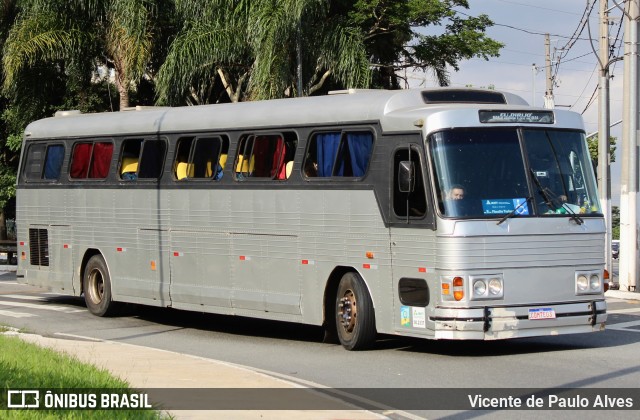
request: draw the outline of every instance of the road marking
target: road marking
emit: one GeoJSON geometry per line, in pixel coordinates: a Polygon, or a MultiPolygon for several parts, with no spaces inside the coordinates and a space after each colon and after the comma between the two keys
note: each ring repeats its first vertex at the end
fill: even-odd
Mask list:
{"type": "Polygon", "coordinates": [[[0,305],[5,306],[21,307],[28,308],[37,309],[48,310],[66,313],[75,313],[86,312],[86,309],[73,309],[66,307],[53,305],[39,304],[35,304],[20,302],[0,301],[0,305]]]}
{"type": "Polygon", "coordinates": [[[611,310],[607,310],[607,314],[621,314],[632,313],[636,313],[640,314],[640,308],[627,308],[625,309],[611,310]]]}
{"type": "Polygon", "coordinates": [[[37,317],[37,315],[28,313],[16,312],[1,310],[0,311],[0,315],[2,316],[6,316],[16,318],[37,317]]]}
{"type": "Polygon", "coordinates": [[[5,295],[0,294],[0,297],[4,298],[21,299],[26,300],[43,301],[47,299],[47,298],[42,296],[24,295],[9,294],[5,295]]]}
{"type": "Polygon", "coordinates": [[[629,327],[640,327],[640,321],[629,321],[631,322],[627,322],[612,324],[607,324],[606,329],[609,330],[613,330],[626,331],[640,333],[640,329],[633,329],[629,327]]]}

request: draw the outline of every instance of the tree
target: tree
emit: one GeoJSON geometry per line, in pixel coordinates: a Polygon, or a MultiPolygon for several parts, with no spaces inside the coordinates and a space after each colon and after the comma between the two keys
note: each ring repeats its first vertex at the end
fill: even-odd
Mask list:
{"type": "Polygon", "coordinates": [[[458,69],[459,61],[466,58],[496,56],[502,44],[488,38],[484,32],[492,23],[486,16],[464,17],[454,7],[469,8],[466,0],[208,0],[199,2],[177,0],[177,12],[182,28],[173,43],[157,80],[159,104],[203,103],[230,100],[263,99],[324,93],[330,88],[365,87],[399,88],[401,79],[400,71],[408,68],[434,72],[442,85],[448,84],[448,68],[458,69]],[[445,23],[440,35],[424,35],[418,28],[440,25],[445,23]],[[298,49],[302,66],[302,81],[297,80],[298,49]],[[302,92],[298,92],[298,85],[302,85],[302,92]]]}
{"type": "Polygon", "coordinates": [[[148,0],[27,0],[20,2],[21,8],[17,19],[10,31],[4,48],[3,63],[4,82],[3,91],[17,101],[23,99],[14,93],[22,82],[38,82],[24,76],[35,68],[53,68],[74,82],[74,77],[87,81],[100,65],[113,69],[116,86],[119,94],[121,109],[129,106],[129,90],[133,82],[141,79],[151,58],[155,19],[157,15],[156,1],[148,0]]]}
{"type": "MultiPolygon", "coordinates": [[[[587,138],[587,142],[591,159],[597,162],[599,154],[598,147],[599,142],[598,135],[595,135],[587,138]]],[[[610,162],[615,162],[615,153],[616,149],[617,137],[610,136],[609,140],[610,146],[610,162]]]]}
{"type": "Polygon", "coordinates": [[[171,45],[166,61],[160,70],[157,82],[159,103],[165,104],[216,102],[222,100],[267,99],[298,95],[298,79],[296,69],[298,62],[298,48],[301,47],[303,69],[302,94],[313,94],[330,77],[342,84],[354,87],[366,87],[369,83],[369,64],[365,51],[361,34],[355,28],[348,26],[345,16],[332,15],[326,0],[210,0],[199,2],[177,1],[177,12],[183,28],[171,45]],[[221,92],[227,95],[221,99],[221,92]]]}
{"type": "Polygon", "coordinates": [[[615,239],[619,240],[620,238],[620,211],[619,207],[615,206],[612,206],[612,218],[611,222],[612,230],[612,238],[610,239],[615,239]]]}
{"type": "Polygon", "coordinates": [[[477,57],[486,59],[499,55],[499,49],[504,45],[486,36],[485,30],[493,24],[486,15],[472,17],[454,9],[459,8],[469,9],[468,0],[358,0],[354,2],[344,0],[340,1],[348,8],[349,19],[361,28],[367,47],[367,55],[371,58],[374,86],[390,89],[400,87],[401,75],[400,71],[407,69],[432,72],[441,86],[449,85],[449,68],[457,71],[461,60],[477,57]],[[442,28],[438,32],[435,27],[442,28]]]}

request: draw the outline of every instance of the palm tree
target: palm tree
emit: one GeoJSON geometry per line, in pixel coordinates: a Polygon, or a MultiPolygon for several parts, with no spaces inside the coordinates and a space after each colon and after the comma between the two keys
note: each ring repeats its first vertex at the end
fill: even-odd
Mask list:
{"type": "Polygon", "coordinates": [[[3,87],[5,93],[11,91],[20,80],[20,76],[38,64],[53,64],[63,70],[70,67],[95,68],[103,63],[114,70],[115,81],[120,97],[120,109],[129,106],[129,89],[132,83],[141,78],[151,57],[155,18],[157,11],[156,2],[152,0],[27,0],[20,2],[21,11],[9,34],[4,48],[3,63],[4,80],[3,87]]]}
{"type": "Polygon", "coordinates": [[[221,87],[230,101],[246,99],[266,99],[315,93],[330,77],[336,83],[351,87],[363,87],[368,86],[370,71],[362,36],[356,28],[350,27],[344,17],[331,15],[328,2],[323,0],[209,0],[198,2],[177,0],[178,17],[184,25],[171,46],[165,62],[161,68],[156,83],[159,103],[203,103],[219,100],[212,92],[216,86],[221,87]],[[303,67],[302,80],[298,80],[298,50],[300,46],[303,67]],[[302,92],[298,91],[301,84],[302,92]]]}

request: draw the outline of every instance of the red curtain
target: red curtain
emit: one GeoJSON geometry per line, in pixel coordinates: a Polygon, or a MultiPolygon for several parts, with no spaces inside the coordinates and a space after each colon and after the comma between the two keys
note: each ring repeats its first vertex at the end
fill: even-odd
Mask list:
{"type": "Polygon", "coordinates": [[[106,178],[109,172],[109,169],[113,152],[113,143],[95,143],[93,153],[93,157],[91,167],[89,173],[89,178],[106,178]]]}
{"type": "Polygon", "coordinates": [[[72,161],[71,163],[70,174],[71,178],[86,178],[87,176],[91,153],[93,145],[92,143],[79,143],[74,146],[72,161]]]}

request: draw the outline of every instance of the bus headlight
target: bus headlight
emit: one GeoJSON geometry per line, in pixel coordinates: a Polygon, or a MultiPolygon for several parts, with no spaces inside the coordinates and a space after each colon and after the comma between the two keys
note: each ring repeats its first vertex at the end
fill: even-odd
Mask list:
{"type": "Polygon", "coordinates": [[[575,277],[575,292],[577,295],[588,294],[598,294],[603,292],[603,275],[602,271],[584,271],[580,272],[576,272],[575,277]]]}
{"type": "Polygon", "coordinates": [[[474,296],[484,296],[486,292],[487,286],[484,280],[476,280],[473,285],[473,291],[474,296]]]}
{"type": "Polygon", "coordinates": [[[489,294],[492,296],[501,296],[502,294],[502,282],[499,280],[501,279],[493,278],[489,280],[489,294]]]}
{"type": "Polygon", "coordinates": [[[587,290],[588,286],[588,280],[586,275],[584,274],[579,274],[576,280],[576,284],[578,292],[583,292],[587,290]]]}
{"type": "Polygon", "coordinates": [[[478,275],[476,276],[470,276],[470,282],[472,286],[472,295],[471,299],[474,300],[503,299],[503,280],[502,275],[478,275]]]}

